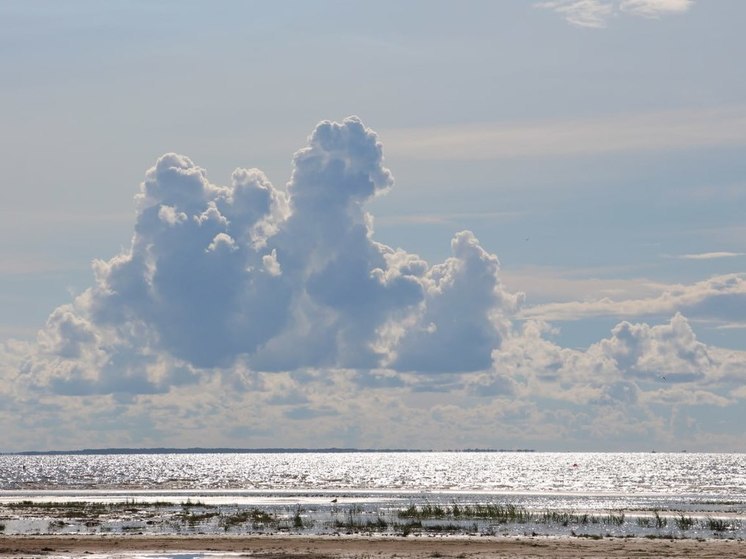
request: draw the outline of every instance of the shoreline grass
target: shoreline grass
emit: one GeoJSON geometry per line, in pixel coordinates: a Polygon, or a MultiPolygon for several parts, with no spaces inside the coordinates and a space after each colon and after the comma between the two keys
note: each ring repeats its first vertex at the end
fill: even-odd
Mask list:
{"type": "Polygon", "coordinates": [[[26,500],[0,504],[0,533],[18,534],[18,522],[37,522],[30,533],[72,533],[89,534],[149,532],[215,534],[229,532],[236,534],[289,532],[298,534],[373,533],[405,537],[412,534],[515,535],[563,534],[583,538],[612,537],[682,537],[743,538],[741,518],[695,517],[682,512],[652,510],[652,514],[636,511],[628,516],[624,510],[609,510],[604,514],[547,509],[540,511],[505,502],[477,503],[413,503],[403,508],[363,509],[360,505],[341,506],[336,504],[307,509],[302,507],[274,506],[268,510],[246,505],[213,505],[188,500],[184,502],[127,500],[118,502],[74,501],[33,501],[26,500]],[[45,520],[46,527],[38,528],[39,522],[45,520]]]}

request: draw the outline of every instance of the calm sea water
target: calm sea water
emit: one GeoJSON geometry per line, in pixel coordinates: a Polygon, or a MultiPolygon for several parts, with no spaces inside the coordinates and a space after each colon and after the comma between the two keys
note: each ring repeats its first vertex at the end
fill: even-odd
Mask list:
{"type": "Polygon", "coordinates": [[[447,452],[398,453],[273,453],[251,454],[158,454],[114,455],[0,456],[0,490],[122,489],[139,490],[183,489],[188,490],[371,490],[510,492],[590,494],[594,493],[634,495],[693,495],[741,498],[746,497],[746,454],[650,453],[496,453],[447,452]]]}
{"type": "Polygon", "coordinates": [[[183,502],[187,499],[224,506],[260,506],[271,511],[288,511],[301,505],[321,517],[337,513],[338,507],[355,506],[357,511],[394,511],[421,503],[463,504],[495,502],[508,503],[533,511],[557,510],[603,514],[615,511],[644,515],[659,511],[672,517],[683,514],[701,518],[720,517],[732,519],[736,537],[746,536],[746,454],[650,453],[491,453],[450,452],[396,453],[151,454],[119,455],[0,456],[0,503],[58,500],[113,501],[129,499],[183,502]]]}

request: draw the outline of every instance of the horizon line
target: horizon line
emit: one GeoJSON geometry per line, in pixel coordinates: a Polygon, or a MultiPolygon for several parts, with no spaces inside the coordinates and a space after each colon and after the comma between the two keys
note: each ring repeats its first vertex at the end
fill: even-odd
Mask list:
{"type": "Polygon", "coordinates": [[[26,456],[43,455],[67,455],[118,454],[200,454],[221,453],[226,454],[233,453],[237,454],[246,453],[353,453],[383,453],[390,452],[394,453],[417,452],[425,453],[432,452],[535,452],[535,449],[506,449],[484,448],[444,449],[386,448],[325,447],[321,448],[297,447],[258,447],[252,448],[212,447],[111,447],[107,448],[96,448],[57,450],[31,450],[0,452],[0,455],[22,455],[26,456]]]}

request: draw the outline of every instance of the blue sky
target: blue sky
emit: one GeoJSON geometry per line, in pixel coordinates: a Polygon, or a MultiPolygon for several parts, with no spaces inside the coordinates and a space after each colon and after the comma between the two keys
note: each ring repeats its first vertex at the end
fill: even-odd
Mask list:
{"type": "Polygon", "coordinates": [[[740,428],[746,415],[746,214],[746,76],[740,67],[746,46],[740,26],[746,7],[736,0],[561,0],[489,2],[222,2],[0,2],[1,148],[4,183],[0,225],[0,414],[5,450],[94,446],[335,446],[443,448],[486,447],[589,450],[746,450],[740,428]]]}

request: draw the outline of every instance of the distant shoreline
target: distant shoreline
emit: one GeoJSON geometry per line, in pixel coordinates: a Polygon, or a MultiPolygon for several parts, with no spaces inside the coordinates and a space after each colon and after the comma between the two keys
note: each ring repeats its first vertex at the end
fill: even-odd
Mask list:
{"type": "Polygon", "coordinates": [[[461,449],[443,450],[421,449],[374,449],[340,448],[334,447],[326,448],[217,448],[193,447],[195,448],[115,448],[64,450],[32,451],[6,452],[0,454],[7,456],[83,455],[132,454],[272,454],[295,453],[418,453],[451,452],[455,453],[466,452],[499,453],[519,452],[523,453],[536,451],[532,449],[461,449]]]}

